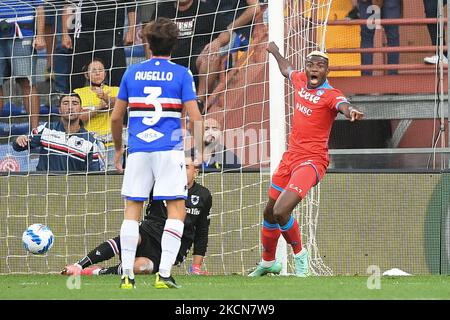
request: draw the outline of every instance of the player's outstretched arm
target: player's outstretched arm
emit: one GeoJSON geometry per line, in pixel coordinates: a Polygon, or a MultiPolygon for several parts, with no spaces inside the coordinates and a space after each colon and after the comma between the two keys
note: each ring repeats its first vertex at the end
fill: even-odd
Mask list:
{"type": "Polygon", "coordinates": [[[279,67],[280,71],[284,77],[289,78],[289,75],[292,70],[294,70],[294,66],[286,59],[280,54],[278,46],[277,46],[273,41],[268,44],[268,46],[266,50],[273,55],[277,62],[279,67]]]}
{"type": "Polygon", "coordinates": [[[340,103],[338,108],[340,112],[344,114],[346,118],[347,118],[351,121],[360,120],[364,117],[364,113],[355,107],[351,106],[349,103],[343,102],[344,103],[340,103]]]}

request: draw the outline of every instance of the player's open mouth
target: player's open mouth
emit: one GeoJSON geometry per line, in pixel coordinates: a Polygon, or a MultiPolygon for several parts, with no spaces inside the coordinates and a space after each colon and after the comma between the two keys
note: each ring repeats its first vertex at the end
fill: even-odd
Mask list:
{"type": "Polygon", "coordinates": [[[313,85],[317,85],[319,82],[319,77],[315,75],[311,75],[310,78],[310,84],[313,85]]]}

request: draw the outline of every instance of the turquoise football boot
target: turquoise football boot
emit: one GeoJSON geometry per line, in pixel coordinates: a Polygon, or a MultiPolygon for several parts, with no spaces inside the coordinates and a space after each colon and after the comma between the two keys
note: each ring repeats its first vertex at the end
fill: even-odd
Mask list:
{"type": "Polygon", "coordinates": [[[268,267],[263,267],[260,262],[255,270],[248,275],[250,277],[260,277],[265,275],[269,273],[275,274],[279,274],[280,273],[282,269],[282,264],[276,261],[275,262],[272,266],[268,267]]]}
{"type": "Polygon", "coordinates": [[[306,277],[310,275],[309,272],[308,252],[304,247],[298,256],[294,256],[295,266],[295,275],[298,277],[306,277]]]}

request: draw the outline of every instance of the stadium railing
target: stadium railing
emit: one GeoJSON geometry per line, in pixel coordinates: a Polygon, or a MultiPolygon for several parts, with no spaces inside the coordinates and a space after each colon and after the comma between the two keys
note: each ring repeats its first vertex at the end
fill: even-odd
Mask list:
{"type": "MultiPolygon", "coordinates": [[[[333,64],[329,69],[336,72],[345,71],[384,71],[373,75],[368,82],[361,81],[360,77],[336,76],[331,76],[334,84],[342,90],[354,94],[373,94],[374,92],[378,94],[411,94],[424,93],[435,94],[435,81],[436,65],[421,63],[415,63],[405,62],[398,64],[386,64],[385,59],[386,53],[401,53],[405,54],[424,53],[436,53],[440,48],[436,46],[428,45],[419,46],[417,45],[403,45],[396,47],[388,47],[381,43],[374,41],[374,47],[370,48],[352,47],[354,48],[334,47],[327,47],[327,53],[337,55],[365,53],[383,54],[382,63],[378,62],[374,58],[374,63],[370,65],[354,64],[333,64]],[[389,70],[398,70],[400,74],[394,75],[388,75],[383,73],[389,70]]],[[[436,24],[440,21],[447,25],[447,19],[427,18],[401,18],[397,19],[379,19],[375,23],[380,26],[388,25],[411,26],[417,27],[429,24],[436,24]]],[[[339,26],[358,26],[373,23],[373,21],[362,19],[355,19],[353,20],[332,20],[328,22],[328,27],[339,26]]],[[[448,65],[444,63],[443,68],[445,73],[447,73],[448,65]]],[[[447,77],[446,77],[444,87],[447,92],[447,77]]],[[[443,46],[442,50],[446,51],[448,46],[443,46]]]]}

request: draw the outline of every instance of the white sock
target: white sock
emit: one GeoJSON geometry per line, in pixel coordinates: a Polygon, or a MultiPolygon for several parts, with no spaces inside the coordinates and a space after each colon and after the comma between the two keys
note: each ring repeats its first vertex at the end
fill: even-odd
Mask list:
{"type": "Polygon", "coordinates": [[[267,268],[272,266],[275,262],[275,260],[270,261],[266,261],[262,259],[261,262],[261,266],[267,268]]]}
{"type": "Polygon", "coordinates": [[[160,264],[159,269],[159,274],[163,277],[169,277],[171,273],[171,269],[174,264],[180,248],[182,235],[183,235],[184,224],[183,221],[176,219],[167,219],[165,224],[164,231],[162,236],[161,245],[162,251],[160,264]]]}
{"type": "Polygon", "coordinates": [[[120,234],[121,256],[122,267],[123,271],[123,275],[127,275],[130,279],[134,279],[134,275],[133,268],[135,259],[136,249],[138,244],[139,234],[139,225],[137,221],[133,220],[124,219],[121,227],[120,234]]]}

